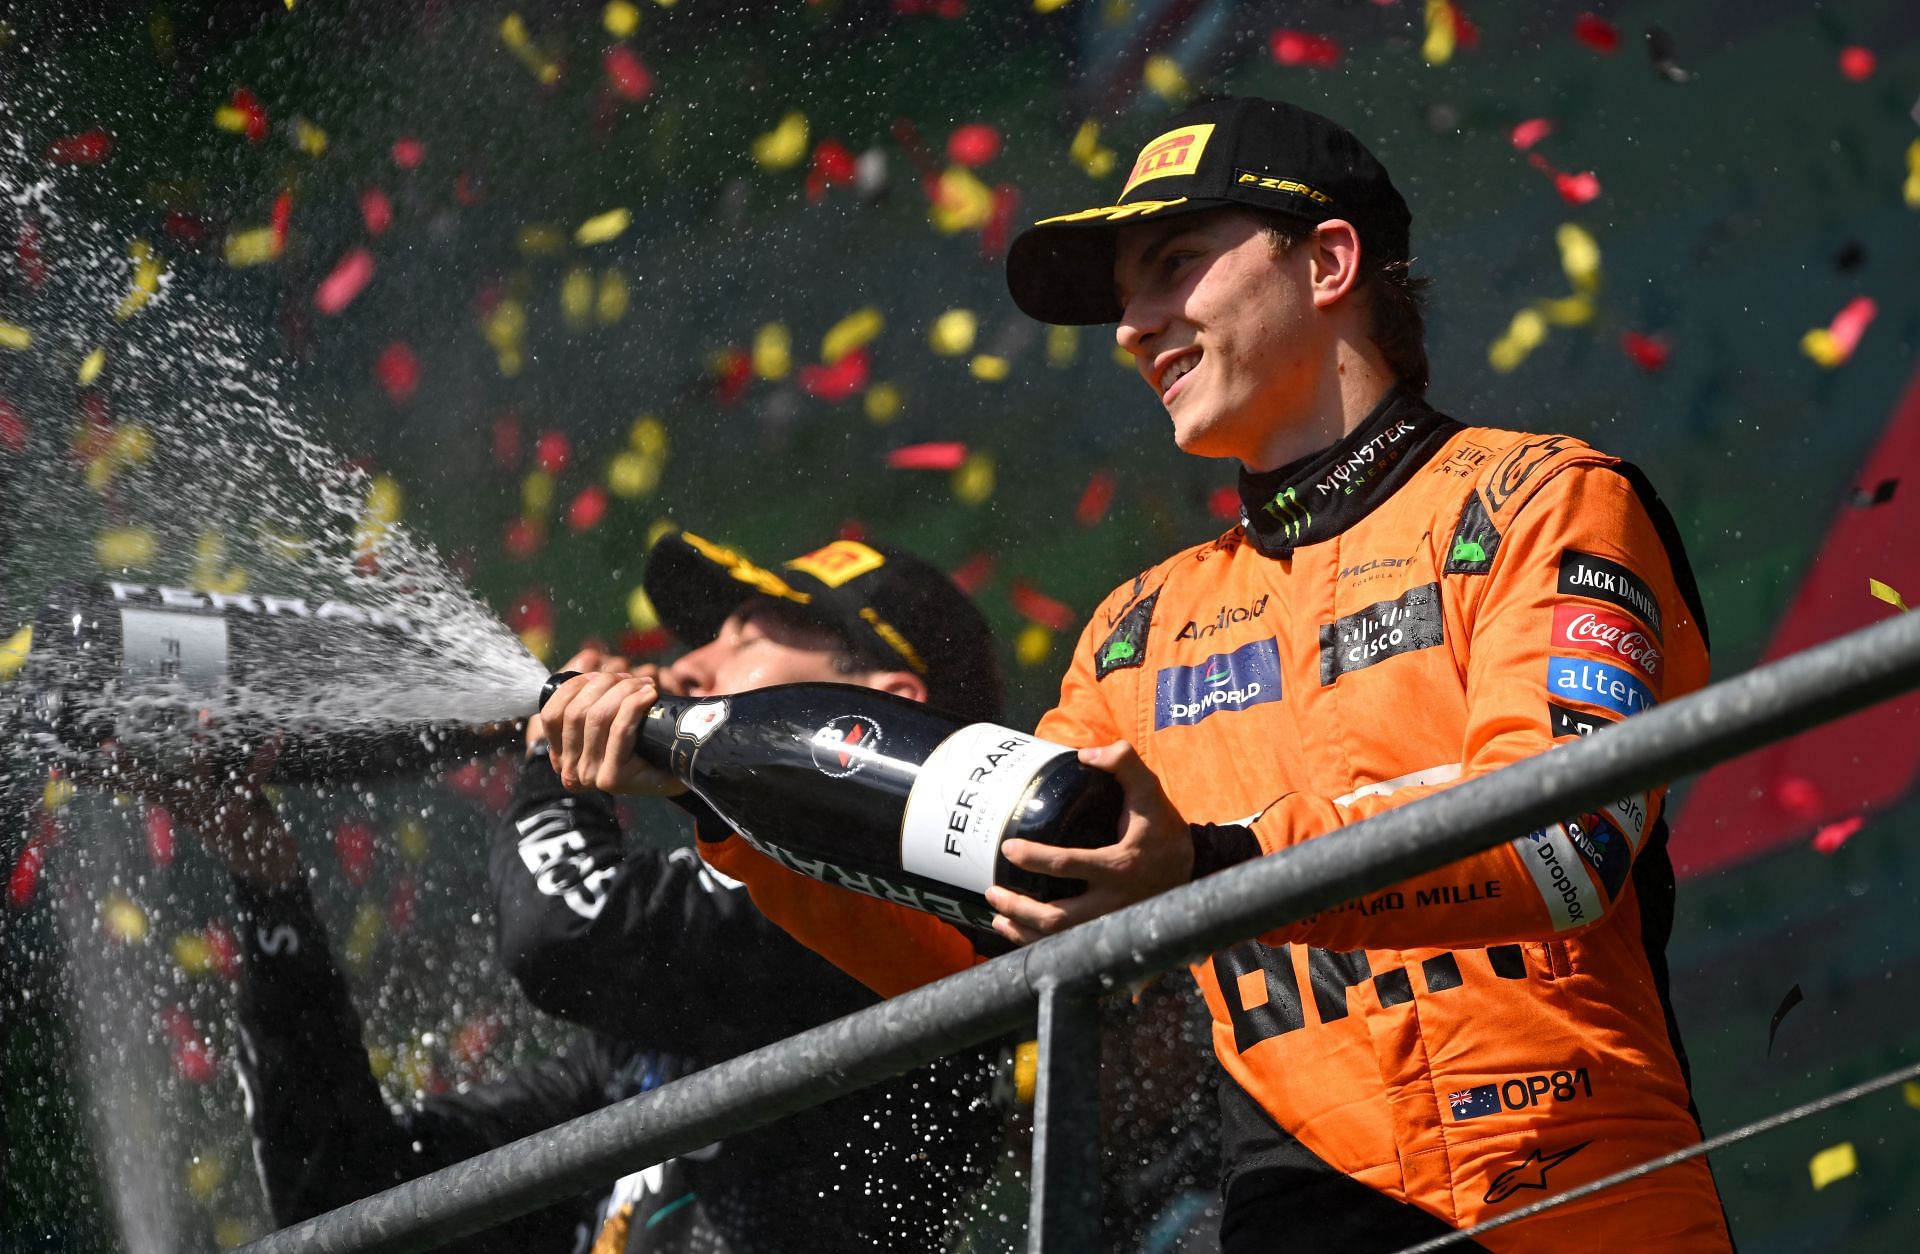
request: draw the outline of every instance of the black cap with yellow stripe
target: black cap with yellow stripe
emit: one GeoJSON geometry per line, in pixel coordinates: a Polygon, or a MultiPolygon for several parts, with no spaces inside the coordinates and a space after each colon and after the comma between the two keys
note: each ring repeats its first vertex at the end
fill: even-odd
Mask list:
{"type": "Polygon", "coordinates": [[[756,595],[788,602],[862,646],[862,652],[919,674],[928,686],[930,703],[970,720],[989,721],[1000,717],[1001,685],[997,657],[988,624],[966,593],[944,571],[909,553],[841,539],[771,569],[757,565],[737,551],[685,531],[670,531],[654,544],[642,583],[663,625],[685,644],[698,646],[714,638],[730,614],[756,595]]]}
{"type": "Polygon", "coordinates": [[[1195,105],[1173,118],[1171,127],[1143,146],[1115,203],[1043,219],[1016,237],[1007,259],[1008,284],[1016,304],[1034,319],[1067,326],[1116,322],[1123,315],[1114,293],[1115,238],[1122,226],[1228,206],[1244,206],[1292,218],[1309,227],[1333,218],[1348,220],[1357,228],[1363,250],[1382,262],[1404,262],[1410,258],[1410,213],[1384,167],[1354,135],[1328,118],[1286,103],[1253,98],[1230,98],[1195,105]]]}

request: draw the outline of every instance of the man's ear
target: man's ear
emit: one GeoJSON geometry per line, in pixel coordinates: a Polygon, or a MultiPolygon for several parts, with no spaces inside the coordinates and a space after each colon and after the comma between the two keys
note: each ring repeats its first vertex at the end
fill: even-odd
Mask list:
{"type": "Polygon", "coordinates": [[[1362,246],[1355,227],[1343,219],[1331,219],[1318,224],[1308,242],[1312,249],[1310,279],[1312,300],[1317,307],[1324,309],[1334,305],[1358,283],[1362,246]]]}
{"type": "Polygon", "coordinates": [[[865,686],[924,703],[928,697],[928,689],[924,680],[913,671],[875,671],[867,674],[863,682],[865,686]]]}

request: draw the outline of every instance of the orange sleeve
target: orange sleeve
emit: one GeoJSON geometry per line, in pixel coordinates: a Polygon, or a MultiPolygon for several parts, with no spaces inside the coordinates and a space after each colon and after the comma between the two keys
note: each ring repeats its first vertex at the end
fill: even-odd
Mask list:
{"type": "Polygon", "coordinates": [[[1100,747],[1121,738],[1120,725],[1106,703],[1096,672],[1096,660],[1102,636],[1130,605],[1137,605],[1139,598],[1127,591],[1129,586],[1137,590],[1146,582],[1147,575],[1114,591],[1092,615],[1080,635],[1062,683],[1058,703],[1038,723],[1035,734],[1045,740],[1077,748],[1100,747]]]}
{"type": "MultiPolygon", "coordinates": [[[[1576,721],[1599,726],[1705,684],[1707,663],[1703,631],[1678,588],[1685,557],[1670,558],[1659,531],[1630,483],[1609,465],[1583,461],[1547,479],[1506,526],[1493,565],[1465,609],[1469,635],[1466,674],[1467,719],[1459,766],[1445,779],[1410,780],[1390,790],[1383,784],[1340,799],[1294,793],[1282,796],[1251,824],[1263,853],[1273,853],[1551,749],[1576,721]],[[1622,652],[1566,642],[1582,613],[1588,629],[1607,621],[1623,633],[1641,629],[1622,652]],[[1561,591],[1563,565],[1571,561],[1570,590],[1561,591]]],[[[1564,937],[1598,924],[1628,887],[1632,862],[1650,833],[1666,789],[1661,787],[1517,837],[1482,853],[1261,938],[1265,943],[1303,942],[1326,949],[1464,947],[1564,937]]],[[[1401,693],[1402,708],[1372,711],[1380,719],[1404,717],[1419,693],[1401,693]]]]}

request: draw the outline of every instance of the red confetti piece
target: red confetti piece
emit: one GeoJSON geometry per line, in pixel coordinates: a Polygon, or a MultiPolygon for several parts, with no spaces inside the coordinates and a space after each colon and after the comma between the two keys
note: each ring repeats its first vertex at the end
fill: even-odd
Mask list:
{"type": "Polygon", "coordinates": [[[105,161],[112,151],[113,143],[112,137],[105,129],[96,127],[53,141],[46,151],[47,160],[57,164],[76,165],[96,165],[105,161]]]}
{"type": "Polygon", "coordinates": [[[7,892],[9,905],[16,909],[24,908],[33,898],[44,866],[46,843],[39,834],[29,839],[10,871],[7,892]]]}
{"type": "Polygon", "coordinates": [[[980,553],[972,556],[949,574],[953,582],[969,595],[976,594],[991,576],[995,562],[990,554],[980,553]]]}
{"type": "Polygon", "coordinates": [[[965,9],[964,0],[894,0],[894,10],[897,14],[908,15],[932,15],[948,20],[954,20],[964,15],[965,9]]]}
{"type": "Polygon", "coordinates": [[[375,263],[372,255],[365,247],[355,247],[344,256],[317,289],[314,300],[315,307],[324,315],[336,315],[343,311],[365,288],[373,276],[375,263]]]}
{"type": "Polygon", "coordinates": [[[644,101],[652,92],[653,76],[627,44],[619,43],[610,48],[603,56],[603,67],[613,91],[620,98],[633,102],[644,101]]]}
{"type": "Polygon", "coordinates": [[[1601,186],[1596,176],[1590,172],[1575,173],[1555,173],[1554,178],[1555,186],[1564,201],[1570,204],[1579,205],[1590,203],[1601,194],[1601,186]]]}
{"type": "Polygon", "coordinates": [[[425,145],[418,139],[411,137],[403,137],[396,140],[391,147],[390,153],[393,163],[399,168],[407,170],[417,169],[423,162],[425,155],[425,145]]]}
{"type": "Polygon", "coordinates": [[[525,517],[518,517],[508,523],[503,536],[503,548],[510,557],[524,559],[534,555],[542,546],[545,537],[537,525],[525,517]]]}
{"type": "Polygon", "coordinates": [[[456,201],[463,206],[472,207],[480,202],[481,196],[479,185],[472,175],[462,170],[454,179],[454,193],[456,201]]]}
{"type": "Polygon", "coordinates": [[[570,460],[571,446],[569,439],[564,433],[552,430],[541,432],[536,442],[535,451],[536,461],[540,469],[550,475],[559,475],[564,471],[570,460]]]}
{"type": "Polygon", "coordinates": [[[144,825],[147,851],[154,866],[164,869],[170,867],[175,860],[176,848],[172,816],[165,808],[158,806],[147,806],[144,817],[144,825]]]}
{"type": "Polygon", "coordinates": [[[1824,799],[1817,785],[1804,777],[1788,776],[1778,780],[1773,786],[1773,799],[1780,808],[1797,817],[1809,819],[1818,814],[1824,804],[1824,799]]]}
{"type": "Polygon", "coordinates": [[[1852,354],[1863,337],[1866,330],[1877,314],[1877,304],[1871,297],[1858,297],[1851,301],[1837,314],[1828,328],[1836,348],[1840,350],[1844,358],[1852,354]]]}
{"type": "Polygon", "coordinates": [[[417,390],[420,377],[420,367],[416,356],[408,344],[402,341],[394,341],[385,347],[375,365],[375,375],[391,401],[397,404],[408,401],[417,390]]]}
{"type": "Polygon", "coordinates": [[[1018,190],[1009,185],[1000,185],[994,189],[992,207],[987,223],[982,227],[980,250],[982,256],[990,260],[996,259],[1006,252],[1017,212],[1019,197],[1018,190]]]}
{"type": "Polygon", "coordinates": [[[1088,527],[1095,525],[1105,516],[1111,504],[1115,492],[1116,480],[1112,470],[1101,469],[1093,472],[1076,508],[1076,518],[1080,525],[1088,527]]]}
{"type": "Polygon", "coordinates": [[[1575,21],[1574,34],[1579,42],[1600,53],[1609,54],[1617,52],[1620,40],[1618,29],[1612,24],[1592,13],[1584,13],[1575,21]]]}
{"type": "Polygon", "coordinates": [[[1870,49],[1860,46],[1849,46],[1840,51],[1838,61],[1839,70],[1849,81],[1862,82],[1872,76],[1877,66],[1877,58],[1870,49]]]}
{"type": "Polygon", "coordinates": [[[802,390],[819,399],[834,403],[841,402],[862,390],[868,382],[870,367],[869,355],[865,347],[848,353],[833,365],[811,365],[798,372],[797,381],[802,390]]]}
{"type": "Polygon", "coordinates": [[[1643,335],[1633,331],[1625,331],[1621,340],[1622,348],[1642,370],[1652,373],[1664,367],[1670,354],[1670,348],[1664,337],[1643,335]]]}
{"type": "Polygon", "coordinates": [[[1310,68],[1330,68],[1338,63],[1340,56],[1340,45],[1330,38],[1296,30],[1280,29],[1272,32],[1270,39],[1270,50],[1274,61],[1285,66],[1302,66],[1310,68]]]}
{"type": "Polygon", "coordinates": [[[822,199],[827,189],[834,184],[853,184],[857,173],[857,157],[839,140],[828,138],[816,146],[806,184],[806,190],[809,201],[816,202],[822,199]]]}
{"type": "Polygon", "coordinates": [[[1477,48],[1481,36],[1477,26],[1470,21],[1458,4],[1449,3],[1454,22],[1456,43],[1461,49],[1472,50],[1477,48]]]}
{"type": "Polygon", "coordinates": [[[1552,132],[1554,128],[1553,122],[1546,118],[1533,118],[1516,125],[1511,132],[1511,142],[1516,149],[1522,151],[1529,150],[1552,132]]]}
{"type": "Polygon", "coordinates": [[[1827,824],[1821,827],[1814,836],[1812,846],[1819,854],[1830,855],[1836,851],[1864,826],[1864,818],[1857,816],[1827,824]]]}
{"type": "Polygon", "coordinates": [[[552,602],[539,588],[528,588],[523,591],[504,617],[509,628],[517,633],[535,629],[551,629],[554,622],[552,602]]]}
{"type": "Polygon", "coordinates": [[[418,883],[411,875],[401,876],[395,884],[388,905],[387,921],[389,930],[396,933],[404,931],[412,922],[416,914],[419,897],[418,883]]]}
{"type": "Polygon", "coordinates": [[[1075,625],[1076,617],[1068,605],[1041,592],[1023,580],[1015,580],[1009,589],[1009,598],[1016,611],[1029,620],[1055,631],[1068,631],[1075,625]]]}
{"type": "Polygon", "coordinates": [[[492,428],[492,456],[499,466],[510,469],[519,461],[521,432],[519,420],[515,414],[505,412],[495,419],[492,428]]]}
{"type": "Polygon", "coordinates": [[[290,191],[283,190],[276,198],[270,217],[270,223],[276,247],[284,246],[290,229],[292,199],[290,191]]]}
{"type": "Polygon", "coordinates": [[[1237,520],[1240,516],[1241,502],[1238,490],[1232,486],[1223,486],[1210,493],[1208,500],[1208,511],[1213,517],[1230,520],[1237,520]]]}
{"type": "Polygon", "coordinates": [[[953,163],[970,168],[977,167],[993,159],[1001,151],[1002,139],[997,129],[987,123],[970,123],[957,128],[949,138],[947,148],[948,157],[953,163]]]}
{"type": "Polygon", "coordinates": [[[967,460],[968,446],[963,442],[930,442],[903,447],[889,452],[887,456],[888,467],[896,469],[950,471],[958,469],[967,460]]]}
{"type": "Polygon", "coordinates": [[[473,1066],[484,1060],[498,1038],[501,1029],[498,1021],[489,1016],[482,1016],[469,1021],[454,1034],[450,1047],[454,1060],[465,1066],[473,1066]]]}
{"type": "Polygon", "coordinates": [[[729,405],[737,401],[744,393],[754,377],[751,356],[744,350],[731,346],[720,354],[715,385],[715,394],[717,402],[723,405],[729,405]]]}
{"type": "Polygon", "coordinates": [[[370,186],[362,191],[359,203],[364,226],[370,235],[379,236],[389,228],[393,219],[393,210],[390,200],[380,188],[370,186]]]}
{"type": "Polygon", "coordinates": [[[608,493],[597,483],[582,490],[570,504],[567,515],[567,526],[576,533],[584,532],[597,526],[604,519],[608,504],[608,493]]]}
{"type": "Polygon", "coordinates": [[[259,100],[248,88],[240,87],[233,94],[230,104],[245,117],[244,135],[250,143],[259,143],[266,138],[270,130],[268,114],[259,100]]]}
{"type": "Polygon", "coordinates": [[[17,410],[8,402],[0,399],[0,447],[9,452],[17,453],[24,451],[28,442],[28,430],[17,410]]]}
{"type": "Polygon", "coordinates": [[[356,820],[348,820],[340,824],[334,835],[335,851],[343,873],[348,881],[355,886],[364,886],[370,877],[375,854],[374,833],[370,825],[356,820]]]}
{"type": "Polygon", "coordinates": [[[190,244],[204,243],[213,233],[212,224],[203,217],[180,210],[170,210],[163,218],[162,229],[169,237],[190,244]]]}
{"type": "Polygon", "coordinates": [[[16,240],[15,250],[23,275],[34,289],[42,288],[46,280],[46,269],[39,247],[39,231],[37,225],[30,217],[22,221],[16,240]]]}
{"type": "Polygon", "coordinates": [[[232,980],[238,976],[240,968],[240,949],[234,933],[222,921],[210,921],[204,932],[216,971],[223,979],[232,980]]]}

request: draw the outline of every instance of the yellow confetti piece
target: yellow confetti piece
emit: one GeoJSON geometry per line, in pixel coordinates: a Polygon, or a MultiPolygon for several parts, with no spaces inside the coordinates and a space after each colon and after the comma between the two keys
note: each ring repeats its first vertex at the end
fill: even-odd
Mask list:
{"type": "Polygon", "coordinates": [[[848,315],[833,325],[823,337],[820,352],[822,362],[829,365],[835,364],[849,353],[871,342],[884,329],[884,319],[878,307],[866,306],[848,315]]]}
{"type": "Polygon", "coordinates": [[[524,335],[527,321],[525,306],[519,300],[505,299],[498,303],[484,324],[484,332],[490,344],[499,349],[517,346],[524,335]]]}
{"type": "Polygon", "coordinates": [[[0,643],[0,681],[9,680],[15,677],[24,665],[30,652],[32,637],[32,628],[30,624],[17,629],[4,643],[0,643]]]}
{"type": "Polygon", "coordinates": [[[1582,326],[1591,322],[1595,314],[1595,305],[1586,295],[1575,295],[1562,298],[1547,299],[1536,303],[1535,309],[1552,325],[1565,327],[1582,326]]]}
{"type": "Polygon", "coordinates": [[[1857,1155],[1851,1142],[1843,1142],[1822,1150],[1813,1156],[1809,1163],[1809,1168],[1813,1187],[1816,1191],[1856,1173],[1858,1169],[1857,1155]]]}
{"type": "Polygon", "coordinates": [[[25,351],[31,346],[33,338],[31,331],[17,324],[0,319],[0,346],[18,351],[25,351]]]}
{"type": "Polygon", "coordinates": [[[517,58],[532,71],[542,84],[552,84],[559,76],[559,66],[534,46],[523,19],[516,11],[508,14],[501,22],[499,29],[501,40],[517,58]]]}
{"type": "Polygon", "coordinates": [[[1193,95],[1191,86],[1178,64],[1168,56],[1157,54],[1148,57],[1143,69],[1143,81],[1147,88],[1169,103],[1182,105],[1193,95]]]}
{"type": "Polygon", "coordinates": [[[1568,223],[1560,226],[1555,233],[1564,271],[1577,292],[1590,295],[1599,289],[1601,274],[1601,252],[1593,236],[1578,225],[1568,223]]]}
{"type": "Polygon", "coordinates": [[[279,256],[281,249],[280,241],[271,227],[244,228],[230,233],[225,241],[223,251],[224,259],[230,267],[241,268],[271,262],[279,256]]]}
{"type": "Polygon", "coordinates": [[[383,927],[382,912],[372,902],[362,902],[356,912],[343,948],[343,953],[350,965],[356,968],[364,968],[371,960],[383,927]]]}
{"type": "Polygon", "coordinates": [[[668,437],[665,424],[655,416],[646,415],[636,420],[629,432],[629,444],[632,449],[651,458],[663,458],[668,449],[668,437]]]}
{"type": "Polygon", "coordinates": [[[1138,363],[1133,354],[1116,344],[1111,352],[1110,359],[1114,365],[1122,370],[1132,373],[1137,373],[1138,363]]]}
{"type": "Polygon", "coordinates": [[[1015,652],[1016,658],[1020,665],[1027,667],[1038,666],[1046,660],[1053,647],[1053,632],[1038,623],[1027,623],[1016,637],[1015,652]]]}
{"type": "Polygon", "coordinates": [[[214,970],[214,951],[204,935],[194,932],[184,932],[175,937],[172,946],[172,955],[177,966],[185,973],[191,976],[205,976],[214,970]]]}
{"type": "Polygon", "coordinates": [[[84,473],[85,481],[89,489],[97,493],[104,493],[111,484],[114,473],[114,464],[107,456],[101,455],[89,459],[84,473]]]}
{"type": "Polygon", "coordinates": [[[1054,12],[1064,7],[1071,0],[1032,0],[1032,6],[1035,13],[1045,14],[1054,12]]]}
{"type": "Polygon", "coordinates": [[[565,247],[566,237],[560,229],[550,224],[531,224],[520,229],[517,238],[517,246],[522,253],[529,256],[550,255],[565,247]]]}
{"type": "Polygon", "coordinates": [[[77,386],[86,387],[91,386],[99,377],[106,363],[107,354],[104,346],[96,346],[83,360],[76,374],[77,386]]]}
{"type": "Polygon", "coordinates": [[[757,137],[752,141],[750,152],[756,162],[768,169],[783,170],[797,165],[806,155],[808,150],[809,126],[803,113],[792,111],[785,115],[774,129],[757,137]]]}
{"type": "Polygon", "coordinates": [[[597,215],[585,221],[575,230],[575,242],[584,246],[607,242],[621,235],[631,225],[631,212],[625,208],[617,208],[597,215]]]}
{"type": "Polygon", "coordinates": [[[955,165],[942,173],[938,181],[929,213],[934,226],[946,235],[984,227],[992,218],[994,201],[991,189],[968,169],[955,165]]]}
{"type": "Polygon", "coordinates": [[[602,13],[602,25],[607,32],[616,38],[625,38],[637,30],[640,20],[640,11],[635,5],[624,0],[611,0],[604,7],[602,13]]]}
{"type": "Polygon", "coordinates": [[[1010,372],[1010,364],[1006,358],[988,354],[978,354],[969,362],[969,370],[973,377],[984,381],[997,382],[1006,379],[1010,372]]]}
{"type": "Polygon", "coordinates": [[[295,118],[294,123],[295,141],[300,150],[313,157],[319,157],[325,154],[329,143],[328,136],[323,129],[303,118],[295,118]]]}
{"type": "Polygon", "coordinates": [[[1451,60],[1456,47],[1457,33],[1454,10],[1450,0],[1426,0],[1425,9],[1426,34],[1422,47],[1422,57],[1431,65],[1445,65],[1451,60]]]}
{"type": "Polygon", "coordinates": [[[1078,129],[1070,146],[1070,157],[1080,168],[1093,178],[1100,179],[1111,173],[1117,159],[1115,151],[1099,144],[1099,127],[1095,121],[1089,119],[1084,121],[1078,129]]]}
{"type": "Polygon", "coordinates": [[[367,1050],[370,1071],[377,1083],[384,1083],[393,1070],[394,1062],[392,1051],[382,1046],[369,1046],[367,1050]]]}
{"type": "Polygon", "coordinates": [[[408,817],[400,823],[396,832],[396,843],[402,855],[410,864],[418,865],[424,862],[430,850],[431,840],[429,829],[416,818],[408,817]]]}
{"type": "Polygon", "coordinates": [[[1906,1104],[1913,1108],[1920,1109],[1920,1082],[1914,1081],[1908,1081],[1903,1084],[1903,1094],[1906,1104]]]}
{"type": "Polygon", "coordinates": [[[103,569],[144,568],[153,561],[158,546],[152,532],[144,528],[129,527],[108,529],[100,534],[96,542],[96,557],[103,569]]]}
{"type": "Polygon", "coordinates": [[[110,935],[123,942],[131,944],[143,944],[149,935],[150,925],[146,912],[127,895],[116,892],[111,894],[102,902],[101,911],[103,924],[110,935]]]}
{"type": "MultiPolygon", "coordinates": [[[[224,1250],[234,1249],[255,1239],[256,1231],[252,1223],[234,1216],[220,1216],[213,1225],[213,1237],[219,1249],[224,1250]]],[[[293,5],[293,0],[287,0],[289,10],[293,5]]]]}
{"type": "Polygon", "coordinates": [[[751,351],[752,368],[758,377],[768,380],[784,379],[791,370],[791,337],[786,327],[779,323],[770,323],[761,326],[756,333],[751,351]]]}
{"type": "Polygon", "coordinates": [[[627,612],[629,623],[634,630],[640,632],[651,631],[659,626],[659,618],[655,608],[642,587],[636,586],[630,593],[627,603],[627,612]]]}
{"type": "Polygon", "coordinates": [[[114,428],[108,444],[107,453],[110,459],[122,466],[146,463],[151,457],[154,445],[152,433],[145,425],[137,423],[123,423],[114,428]]]}
{"type": "Polygon", "coordinates": [[[1064,369],[1072,365],[1077,358],[1079,345],[1079,328],[1073,326],[1055,325],[1048,328],[1046,342],[1046,355],[1049,366],[1056,369],[1064,369]]]}
{"type": "Polygon", "coordinates": [[[897,417],[903,405],[902,393],[897,385],[889,382],[874,383],[866,393],[864,399],[864,409],[869,420],[876,424],[887,424],[897,417]]]}
{"type": "Polygon", "coordinates": [[[214,123],[218,129],[231,133],[245,133],[249,124],[249,116],[247,112],[229,104],[222,104],[216,108],[214,115],[214,123]]]}
{"type": "Polygon", "coordinates": [[[586,268],[574,268],[567,273],[561,285],[561,306],[563,319],[570,330],[578,331],[586,328],[591,319],[595,294],[593,277],[586,268]]]}
{"type": "Polygon", "coordinates": [[[1832,369],[1845,362],[1850,355],[1827,327],[1810,329],[1802,338],[1800,344],[1803,353],[1825,368],[1832,369]]]}
{"type": "Polygon", "coordinates": [[[1037,1040],[1029,1040],[1020,1043],[1015,1049],[1014,1060],[1014,1081],[1016,1097],[1021,1104],[1032,1105],[1036,1094],[1039,1053],[1037,1040]]]}
{"type": "Polygon", "coordinates": [[[136,239],[131,243],[130,252],[133,263],[133,274],[130,289],[115,310],[115,319],[124,321],[130,318],[147,304],[158,291],[160,280],[166,269],[164,260],[157,256],[145,241],[136,239]]]}
{"type": "Polygon", "coordinates": [[[629,309],[629,288],[624,274],[617,269],[609,269],[602,274],[595,303],[595,314],[601,324],[610,325],[620,320],[629,309]]]}
{"type": "Polygon", "coordinates": [[[936,319],[929,331],[929,344],[935,353],[942,356],[957,356],[966,352],[972,347],[977,333],[978,321],[974,312],[964,308],[955,308],[947,311],[936,319]]]}
{"type": "Polygon", "coordinates": [[[634,450],[625,450],[615,456],[608,465],[607,480],[609,489],[617,496],[628,499],[649,495],[658,488],[663,463],[634,450]]]}
{"type": "Polygon", "coordinates": [[[50,812],[57,811],[71,802],[76,794],[76,786],[64,778],[54,778],[48,780],[43,789],[42,804],[44,809],[50,812]]]}
{"type": "Polygon", "coordinates": [[[1903,612],[1907,612],[1910,608],[1904,600],[1901,594],[1890,586],[1878,580],[1869,578],[1869,591],[1872,596],[1895,607],[1903,612]]]}
{"type": "Polygon", "coordinates": [[[189,1193],[203,1204],[209,1201],[225,1178],[225,1168],[220,1160],[210,1155],[196,1155],[190,1161],[185,1172],[185,1182],[189,1193]]]}
{"type": "Polygon", "coordinates": [[[397,481],[390,475],[383,474],[375,477],[370,485],[363,508],[367,517],[374,521],[390,524],[399,520],[404,504],[404,493],[397,481]]]}
{"type": "Polygon", "coordinates": [[[967,505],[976,505],[984,502],[992,495],[995,485],[995,465],[991,456],[982,452],[973,452],[961,467],[954,471],[952,477],[952,488],[957,499],[967,505]]]}
{"type": "Polygon", "coordinates": [[[1911,142],[1907,150],[1907,163],[1908,171],[1903,187],[1903,200],[1909,208],[1920,209],[1920,138],[1911,142]]]}
{"type": "Polygon", "coordinates": [[[526,475],[521,484],[521,497],[523,512],[531,516],[544,516],[551,507],[555,490],[553,476],[546,471],[536,469],[526,475]]]}

